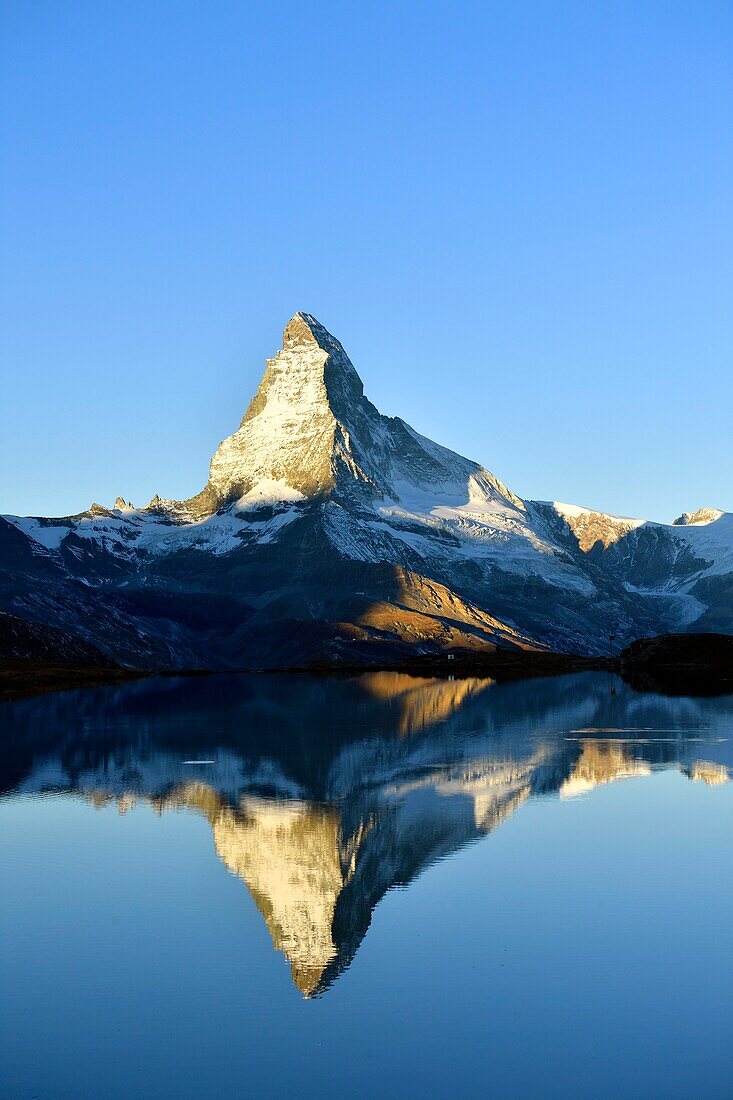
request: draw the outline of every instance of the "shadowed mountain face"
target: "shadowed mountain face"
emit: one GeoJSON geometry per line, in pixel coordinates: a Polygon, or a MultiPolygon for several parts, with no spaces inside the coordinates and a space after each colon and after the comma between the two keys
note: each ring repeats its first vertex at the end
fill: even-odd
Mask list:
{"type": "Polygon", "coordinates": [[[215,450],[205,488],[184,502],[157,497],[141,509],[118,497],[112,508],[98,505],[67,519],[0,517],[0,610],[69,633],[75,645],[90,644],[117,661],[135,667],[264,668],[302,666],[311,662],[376,663],[458,647],[488,651],[497,646],[603,655],[641,636],[688,629],[733,632],[733,518],[710,508],[684,515],[676,525],[642,523],[566,506],[522,500],[482,466],[423,437],[401,419],[382,415],[364,395],[362,382],[340,343],[312,316],[298,312],[285,327],[282,348],[268,361],[260,386],[237,430],[215,450]]]}
{"type": "Polygon", "coordinates": [[[203,815],[211,825],[215,855],[245,885],[267,924],[275,948],[285,956],[298,989],[307,997],[321,994],[353,960],[381,897],[394,886],[406,886],[434,862],[491,833],[533,796],[575,797],[612,781],[642,777],[660,768],[679,768],[692,780],[714,785],[727,781],[732,767],[733,698],[697,699],[637,694],[614,675],[595,673],[499,685],[480,680],[431,680],[390,673],[372,673],[348,679],[261,676],[152,681],[37,698],[3,705],[4,752],[0,777],[2,794],[75,794],[98,804],[116,801],[122,813],[141,801],[162,812],[183,809],[203,815]]]}

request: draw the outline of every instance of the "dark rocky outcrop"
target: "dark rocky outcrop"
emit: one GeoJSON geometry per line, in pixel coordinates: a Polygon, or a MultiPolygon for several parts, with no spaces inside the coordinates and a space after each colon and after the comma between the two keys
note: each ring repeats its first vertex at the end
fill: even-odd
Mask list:
{"type": "Polygon", "coordinates": [[[122,668],[106,655],[77,636],[56,628],[21,618],[11,614],[0,612],[0,700],[59,690],[119,682],[135,677],[140,674],[122,668]]]}
{"type": "Polygon", "coordinates": [[[0,660],[12,660],[95,668],[112,668],[119,667],[109,657],[79,637],[54,627],[25,619],[0,611],[0,660]]]}
{"type": "Polygon", "coordinates": [[[733,693],[733,635],[714,633],[666,634],[638,640],[624,650],[619,660],[625,680],[641,690],[656,690],[668,694],[722,694],[733,693]]]}

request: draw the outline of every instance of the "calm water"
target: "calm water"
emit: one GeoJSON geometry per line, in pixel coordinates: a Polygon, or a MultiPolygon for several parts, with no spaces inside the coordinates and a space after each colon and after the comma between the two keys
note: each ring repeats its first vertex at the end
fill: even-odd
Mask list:
{"type": "Polygon", "coordinates": [[[637,693],[611,674],[588,674],[499,686],[483,680],[437,681],[382,673],[336,680],[270,676],[167,680],[48,696],[1,706],[0,1096],[4,1097],[419,1096],[725,1097],[733,1087],[733,697],[690,699],[637,693]]]}

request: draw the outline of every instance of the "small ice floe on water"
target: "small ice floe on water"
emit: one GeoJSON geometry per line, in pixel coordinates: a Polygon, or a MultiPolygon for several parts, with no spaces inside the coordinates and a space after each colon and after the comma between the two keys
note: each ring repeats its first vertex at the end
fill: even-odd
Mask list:
{"type": "Polygon", "coordinates": [[[216,759],[186,759],[182,761],[182,765],[212,765],[216,764],[216,759]]]}

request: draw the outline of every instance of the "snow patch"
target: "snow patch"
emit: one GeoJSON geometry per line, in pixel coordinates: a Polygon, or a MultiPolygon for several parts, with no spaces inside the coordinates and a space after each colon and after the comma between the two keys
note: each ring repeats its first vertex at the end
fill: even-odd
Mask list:
{"type": "Polygon", "coordinates": [[[5,516],[6,520],[13,525],[25,535],[48,550],[57,550],[63,540],[72,530],[72,525],[48,523],[36,518],[25,517],[5,516]]]}
{"type": "Polygon", "coordinates": [[[241,497],[234,505],[235,511],[244,512],[255,510],[267,505],[275,505],[283,502],[294,503],[306,499],[304,494],[291,486],[283,479],[277,480],[263,479],[248,492],[241,497]]]}

